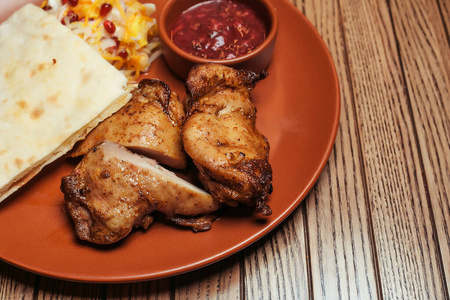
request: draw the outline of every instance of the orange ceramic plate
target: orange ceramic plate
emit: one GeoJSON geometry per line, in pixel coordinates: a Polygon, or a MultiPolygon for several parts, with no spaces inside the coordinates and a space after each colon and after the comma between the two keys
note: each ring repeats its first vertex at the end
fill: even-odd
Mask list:
{"type": "MultiPolygon", "coordinates": [[[[49,166],[21,190],[0,204],[0,258],[14,265],[39,274],[69,280],[91,282],[127,282],[162,278],[193,270],[208,265],[235,253],[259,239],[283,221],[299,204],[313,186],[325,164],[333,146],[339,122],[340,102],[338,81],[332,60],[325,45],[314,28],[298,10],[285,0],[272,0],[280,16],[279,33],[273,60],[268,69],[269,77],[257,84],[252,94],[258,110],[257,125],[270,141],[270,162],[273,168],[274,190],[268,202],[274,213],[269,217],[258,216],[243,208],[230,210],[214,224],[209,232],[196,233],[157,222],[146,231],[136,230],[116,246],[98,247],[78,241],[75,236],[72,222],[65,209],[63,195],[59,189],[60,179],[74,168],[74,162],[61,160],[49,166]]],[[[182,97],[185,96],[184,85],[169,73],[162,58],[152,65],[147,76],[161,79],[182,97]]],[[[0,2],[1,21],[29,0],[0,2]]],[[[164,0],[155,0],[158,9],[164,4],[164,0]]]]}

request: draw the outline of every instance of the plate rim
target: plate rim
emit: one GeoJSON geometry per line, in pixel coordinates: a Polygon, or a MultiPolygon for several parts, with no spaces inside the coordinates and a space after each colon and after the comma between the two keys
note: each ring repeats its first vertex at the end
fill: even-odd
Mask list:
{"type": "Polygon", "coordinates": [[[254,233],[252,235],[229,248],[199,261],[168,270],[150,273],[133,275],[97,276],[84,275],[83,278],[69,272],[61,272],[65,274],[56,274],[56,273],[29,266],[14,259],[8,259],[0,256],[0,260],[19,268],[36,274],[56,279],[85,283],[123,283],[140,282],[150,280],[157,280],[187,273],[205,267],[234,255],[266,236],[273,230],[282,224],[295,210],[307,196],[316,183],[319,177],[327,163],[334,146],[339,127],[341,111],[341,96],[339,80],[335,64],[328,48],[318,31],[302,12],[287,0],[271,0],[276,8],[276,2],[284,2],[285,5],[289,5],[291,10],[307,25],[319,42],[324,51],[326,60],[331,68],[333,78],[336,89],[333,103],[335,104],[331,134],[328,139],[327,144],[317,168],[310,178],[302,193],[299,194],[282,213],[273,220],[269,225],[254,233]]]}

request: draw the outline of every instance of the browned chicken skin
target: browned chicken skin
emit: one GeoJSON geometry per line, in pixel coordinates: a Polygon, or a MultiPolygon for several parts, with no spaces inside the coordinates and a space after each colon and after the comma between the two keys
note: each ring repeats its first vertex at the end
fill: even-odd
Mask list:
{"type": "Polygon", "coordinates": [[[186,156],[183,150],[181,138],[181,128],[185,115],[183,106],[176,94],[172,92],[164,82],[153,79],[145,79],[139,82],[138,88],[134,91],[131,99],[124,107],[101,123],[93,130],[89,134],[84,140],[78,143],[69,155],[74,157],[84,155],[96,145],[105,140],[116,142],[135,151],[146,155],[156,159],[161,163],[179,169],[183,169],[186,165],[186,156]]]}
{"type": "Polygon", "coordinates": [[[210,192],[213,198],[232,206],[242,203],[251,206],[256,206],[256,211],[264,215],[270,215],[272,211],[265,201],[271,189],[272,170],[268,161],[269,149],[268,141],[258,130],[255,125],[256,117],[256,108],[251,104],[250,93],[257,81],[265,77],[267,73],[257,74],[250,71],[237,70],[221,65],[209,64],[194,66],[187,79],[186,85],[188,95],[186,117],[182,132],[184,148],[199,170],[199,177],[206,190],[210,192]]]}
{"type": "Polygon", "coordinates": [[[62,178],[61,189],[64,194],[69,212],[74,222],[77,235],[80,239],[99,244],[110,244],[118,241],[128,235],[134,226],[146,228],[153,222],[152,212],[158,211],[177,224],[192,227],[194,231],[209,229],[213,219],[203,216],[214,212],[220,208],[221,204],[205,192],[158,165],[154,160],[132,153],[119,144],[106,141],[100,144],[84,156],[81,162],[71,174],[62,178]]]}

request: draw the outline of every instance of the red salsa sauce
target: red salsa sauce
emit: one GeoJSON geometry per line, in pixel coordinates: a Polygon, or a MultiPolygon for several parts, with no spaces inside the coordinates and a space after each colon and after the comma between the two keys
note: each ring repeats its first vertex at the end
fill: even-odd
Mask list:
{"type": "Polygon", "coordinates": [[[267,33],[266,27],[264,23],[254,10],[244,3],[236,0],[213,0],[200,3],[191,7],[185,11],[178,17],[173,26],[170,33],[172,41],[183,50],[193,55],[204,58],[213,59],[230,59],[242,56],[252,51],[260,45],[266,37],[267,33]]]}

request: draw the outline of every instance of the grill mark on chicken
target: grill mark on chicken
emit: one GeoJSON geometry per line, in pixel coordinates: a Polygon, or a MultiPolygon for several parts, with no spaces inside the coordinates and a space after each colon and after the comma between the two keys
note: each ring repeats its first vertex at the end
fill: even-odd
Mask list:
{"type": "Polygon", "coordinates": [[[236,206],[240,203],[256,207],[256,212],[266,215],[272,214],[270,207],[265,203],[267,196],[271,190],[272,170],[268,161],[269,149],[269,144],[266,138],[258,130],[255,125],[256,119],[256,107],[252,106],[250,92],[258,81],[267,77],[266,71],[259,74],[250,71],[238,70],[215,64],[208,64],[195,66],[191,71],[186,82],[186,88],[188,96],[186,104],[186,120],[183,126],[182,133],[184,148],[199,170],[199,178],[205,188],[214,198],[231,206],[236,206]]]}

